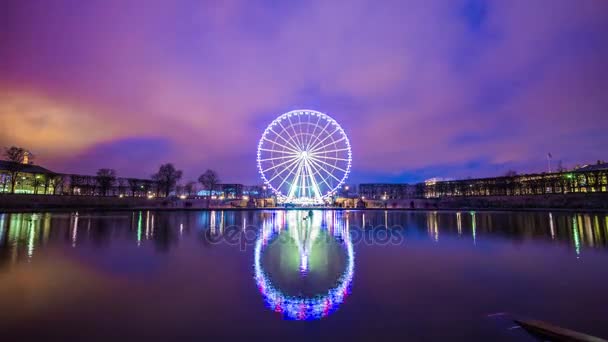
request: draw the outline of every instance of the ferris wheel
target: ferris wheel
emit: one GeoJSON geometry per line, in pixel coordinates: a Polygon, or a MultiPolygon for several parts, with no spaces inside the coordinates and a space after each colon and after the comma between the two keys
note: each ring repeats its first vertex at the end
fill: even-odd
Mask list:
{"type": "Polygon", "coordinates": [[[264,182],[275,194],[279,201],[300,204],[318,204],[322,203],[335,193],[338,188],[343,184],[350,171],[352,154],[349,140],[343,129],[334,119],[323,113],[312,110],[295,110],[283,114],[269,124],[258,143],[257,158],[258,169],[264,182]]]}

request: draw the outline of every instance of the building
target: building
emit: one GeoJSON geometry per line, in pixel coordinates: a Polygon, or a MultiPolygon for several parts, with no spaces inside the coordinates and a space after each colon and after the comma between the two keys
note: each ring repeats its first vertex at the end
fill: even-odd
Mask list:
{"type": "Polygon", "coordinates": [[[40,194],[54,194],[59,183],[59,174],[58,174],[40,166],[31,164],[0,160],[0,193],[40,194]]]}
{"type": "Polygon", "coordinates": [[[132,196],[137,197],[154,196],[158,196],[159,187],[154,181],[147,179],[125,178],[116,178],[106,190],[104,195],[99,184],[98,177],[89,175],[69,174],[56,173],[38,165],[26,164],[24,158],[24,163],[13,162],[9,161],[0,161],[0,193],[30,194],[49,195],[79,195],[98,196],[102,195],[111,196],[132,196]]]}
{"type": "Polygon", "coordinates": [[[420,197],[422,193],[420,186],[407,184],[387,183],[368,183],[368,184],[359,184],[359,196],[362,198],[372,200],[379,200],[402,199],[413,198],[417,197],[417,193],[420,192],[420,197]]]}
{"type": "Polygon", "coordinates": [[[574,170],[565,172],[529,174],[489,178],[485,178],[461,180],[425,182],[424,187],[424,198],[434,198],[450,196],[509,196],[577,193],[603,193],[608,192],[608,163],[599,163],[594,165],[587,165],[574,170]]]}

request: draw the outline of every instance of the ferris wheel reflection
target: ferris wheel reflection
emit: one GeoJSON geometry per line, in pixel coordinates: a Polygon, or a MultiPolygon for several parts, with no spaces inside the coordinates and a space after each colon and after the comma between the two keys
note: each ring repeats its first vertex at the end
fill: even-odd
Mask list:
{"type": "Polygon", "coordinates": [[[254,267],[256,284],[265,301],[268,308],[282,315],[284,319],[295,320],[316,320],[327,316],[334,312],[342,304],[349,293],[354,274],[354,253],[347,222],[333,212],[316,212],[311,215],[301,211],[279,212],[263,221],[262,229],[255,244],[254,255],[254,267]],[[311,257],[315,249],[329,242],[323,238],[331,239],[341,247],[346,257],[345,268],[334,284],[328,289],[311,296],[288,294],[278,286],[264,269],[263,264],[263,256],[268,246],[274,242],[281,243],[283,239],[288,239],[294,243],[297,248],[298,263],[300,275],[304,278],[311,268],[311,257]]]}

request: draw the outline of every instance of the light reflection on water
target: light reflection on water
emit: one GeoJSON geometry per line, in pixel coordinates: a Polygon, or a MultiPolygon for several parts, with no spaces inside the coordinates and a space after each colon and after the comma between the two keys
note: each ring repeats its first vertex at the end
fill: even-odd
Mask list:
{"type": "MultiPolygon", "coordinates": [[[[450,277],[448,282],[462,294],[464,285],[476,288],[479,278],[488,277],[491,270],[475,264],[480,253],[502,271],[500,276],[527,279],[541,273],[548,278],[559,277],[559,270],[533,268],[532,260],[546,253],[546,260],[565,255],[583,268],[586,256],[593,263],[608,259],[608,215],[604,213],[432,211],[417,212],[399,211],[316,211],[309,217],[307,211],[211,211],[164,212],[146,211],[104,213],[86,212],[56,213],[0,213],[0,270],[8,283],[24,269],[19,265],[43,264],[58,255],[69,260],[83,260],[85,269],[105,271],[98,277],[111,282],[116,274],[133,283],[146,270],[146,282],[136,295],[106,294],[117,301],[150,300],[145,288],[154,288],[154,297],[171,287],[164,282],[177,281],[181,287],[188,277],[204,277],[209,272],[220,274],[210,284],[206,279],[203,284],[214,289],[205,299],[207,304],[215,300],[212,294],[230,283],[240,295],[240,312],[259,316],[261,307],[275,319],[314,320],[332,316],[338,320],[356,317],[374,318],[363,313],[361,301],[370,301],[385,308],[374,313],[387,321],[386,315],[412,315],[403,311],[393,312],[389,300],[370,293],[369,284],[407,274],[406,280],[383,283],[383,291],[399,293],[401,287],[419,283],[439,291],[437,280],[431,280],[427,270],[416,268],[414,261],[420,258],[432,269],[460,267],[473,275],[450,277]],[[505,246],[519,246],[510,253],[521,253],[522,263],[502,261],[503,256],[487,252],[505,250],[505,246]],[[216,269],[224,263],[243,267],[238,271],[234,268],[216,269]],[[258,296],[253,298],[248,289],[254,285],[258,296]],[[388,269],[382,265],[409,264],[388,269]],[[199,254],[204,255],[205,264],[195,258],[199,254]]],[[[545,286],[547,293],[560,290],[554,279],[551,284],[529,284],[536,289],[545,286]]],[[[14,293],[0,287],[0,305],[14,293]]],[[[195,292],[183,291],[183,297],[196,296],[195,292]]],[[[261,326],[280,328],[265,320],[261,326]]],[[[185,298],[179,305],[181,309],[189,304],[185,298]]],[[[578,277],[590,274],[587,267],[578,277]]],[[[607,277],[596,268],[599,278],[607,277]]],[[[116,309],[110,306],[107,310],[112,315],[116,309]]],[[[501,292],[515,291],[507,286],[501,292]]],[[[480,296],[478,306],[486,305],[480,296]]],[[[441,279],[443,271],[433,276],[441,279]]],[[[19,279],[19,286],[28,280],[19,279]]],[[[518,255],[508,257],[518,261],[518,255]]],[[[606,325],[598,321],[597,328],[606,325]]],[[[494,287],[506,286],[497,282],[494,287]]]]}

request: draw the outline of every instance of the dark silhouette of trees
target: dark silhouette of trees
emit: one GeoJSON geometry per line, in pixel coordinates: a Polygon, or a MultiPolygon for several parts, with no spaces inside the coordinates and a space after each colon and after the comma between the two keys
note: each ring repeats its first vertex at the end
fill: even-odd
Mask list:
{"type": "Polygon", "coordinates": [[[116,180],[116,171],[112,169],[98,169],[96,176],[96,181],[102,195],[106,196],[109,190],[113,185],[116,180]]]}
{"type": "Polygon", "coordinates": [[[61,174],[57,174],[52,176],[52,180],[51,178],[49,178],[52,182],[52,194],[61,194],[63,193],[66,179],[66,176],[61,174]]]}
{"type": "Polygon", "coordinates": [[[172,163],[168,163],[160,166],[159,171],[152,175],[152,179],[157,182],[158,188],[157,190],[163,190],[166,197],[170,195],[169,194],[176,184],[182,177],[182,170],[176,170],[172,163]]]}
{"type": "Polygon", "coordinates": [[[21,147],[12,146],[9,148],[5,148],[3,154],[6,160],[11,161],[7,167],[10,178],[11,184],[11,193],[15,193],[15,188],[18,177],[22,166],[21,165],[25,160],[26,156],[30,159],[34,157],[27,150],[21,147]]]}
{"type": "Polygon", "coordinates": [[[135,197],[137,191],[139,191],[142,186],[140,183],[140,181],[138,179],[130,178],[128,180],[127,178],[128,185],[131,192],[131,197],[135,197]]]}
{"type": "Polygon", "coordinates": [[[118,187],[118,191],[119,195],[124,195],[126,191],[128,184],[127,180],[124,178],[119,178],[117,179],[118,187]]]}
{"type": "Polygon", "coordinates": [[[33,159],[33,155],[32,155],[25,149],[20,147],[12,146],[9,148],[5,148],[4,155],[6,159],[6,160],[18,163],[23,163],[27,155],[29,161],[29,159],[33,159]]]}
{"type": "Polygon", "coordinates": [[[34,194],[38,194],[39,187],[45,184],[46,182],[46,175],[34,175],[34,177],[32,180],[32,185],[34,189],[34,194]]]}
{"type": "Polygon", "coordinates": [[[211,196],[213,191],[220,182],[220,180],[216,172],[212,170],[208,169],[198,178],[199,184],[200,182],[203,187],[203,188],[209,191],[207,203],[207,206],[209,206],[211,196]]]}
{"type": "Polygon", "coordinates": [[[186,193],[188,196],[192,196],[194,194],[195,190],[196,182],[192,181],[190,181],[185,184],[184,189],[186,193]]]}
{"type": "Polygon", "coordinates": [[[509,169],[511,170],[508,170],[505,174],[506,177],[512,177],[517,176],[517,172],[515,170],[509,169]]]}

